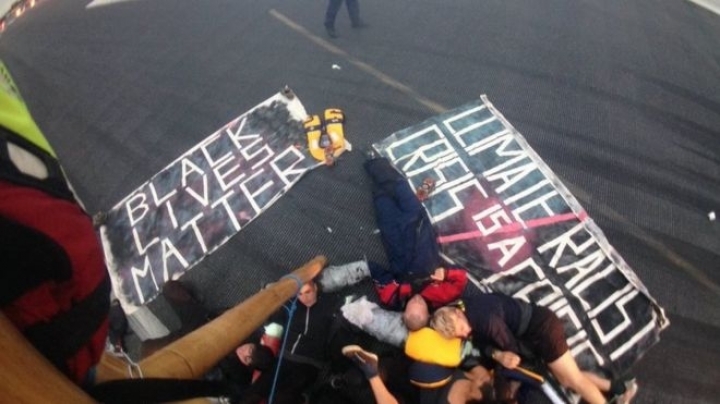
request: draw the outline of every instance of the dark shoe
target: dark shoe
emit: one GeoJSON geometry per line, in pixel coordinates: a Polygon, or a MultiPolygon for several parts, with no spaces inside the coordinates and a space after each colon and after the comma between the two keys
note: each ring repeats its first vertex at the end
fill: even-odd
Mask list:
{"type": "Polygon", "coordinates": [[[335,27],[326,27],[326,30],[327,34],[329,37],[334,39],[338,37],[334,28],[335,27]]]}
{"type": "Polygon", "coordinates": [[[352,28],[357,29],[363,29],[368,27],[368,24],[365,23],[361,21],[352,24],[352,28]]]}
{"type": "Polygon", "coordinates": [[[365,156],[367,160],[372,160],[381,157],[379,153],[371,146],[367,148],[365,152],[365,156]]]}

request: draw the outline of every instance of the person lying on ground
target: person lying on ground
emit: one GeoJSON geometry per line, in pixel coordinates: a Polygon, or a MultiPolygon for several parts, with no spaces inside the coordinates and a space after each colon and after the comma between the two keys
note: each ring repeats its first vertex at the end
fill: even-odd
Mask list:
{"type": "MultiPolygon", "coordinates": [[[[373,155],[363,164],[373,183],[373,202],[378,226],[389,263],[388,269],[374,262],[363,260],[343,265],[327,267],[321,274],[319,282],[324,290],[330,292],[354,284],[367,277],[372,277],[380,301],[387,309],[402,310],[413,295],[420,294],[430,307],[439,307],[458,299],[467,283],[467,272],[461,268],[446,267],[440,256],[436,235],[429,218],[417,195],[410,187],[405,177],[390,164],[389,160],[373,155]]],[[[418,328],[413,323],[413,330],[418,328]]]]}
{"type": "MultiPolygon", "coordinates": [[[[488,391],[485,387],[489,383],[490,375],[484,367],[478,365],[468,372],[453,370],[451,375],[447,378],[446,382],[441,385],[419,389],[419,395],[417,400],[418,404],[432,404],[436,403],[463,404],[473,402],[479,402],[483,397],[483,391],[488,391]]],[[[379,359],[376,354],[366,351],[358,345],[350,345],[342,349],[343,354],[355,362],[365,375],[373,392],[377,404],[397,404],[401,401],[387,388],[386,383],[380,376],[378,367],[379,359]]]]}
{"type": "Polygon", "coordinates": [[[449,403],[462,403],[479,401],[488,402],[494,401],[495,395],[492,376],[486,367],[481,365],[478,361],[472,361],[470,365],[460,367],[463,360],[463,340],[459,338],[446,338],[430,327],[424,327],[418,330],[410,332],[405,344],[404,352],[414,362],[410,365],[408,374],[411,383],[419,389],[420,404],[449,403]]]}
{"type": "Polygon", "coordinates": [[[480,294],[464,300],[464,311],[457,307],[449,306],[438,309],[431,318],[430,325],[447,338],[470,338],[475,346],[482,348],[484,354],[509,369],[514,369],[522,362],[521,354],[527,357],[527,352],[540,358],[548,367],[560,384],[578,394],[588,403],[605,403],[607,400],[603,392],[617,398],[619,403],[628,403],[637,392],[637,384],[634,378],[619,379],[611,381],[594,374],[581,371],[569,350],[564,333],[562,322],[551,310],[504,295],[496,293],[480,294]]]}
{"type": "MultiPolygon", "coordinates": [[[[316,382],[322,370],[332,366],[338,356],[333,354],[332,346],[342,346],[346,342],[337,342],[352,338],[346,334],[342,328],[342,318],[338,315],[341,302],[335,296],[318,293],[318,286],[313,280],[302,285],[297,295],[297,305],[294,312],[284,307],[270,317],[268,322],[283,326],[287,344],[278,356],[280,363],[280,370],[274,398],[276,404],[302,402],[302,394],[316,382]]],[[[258,403],[269,397],[273,387],[274,371],[263,371],[262,373],[238,402],[243,404],[258,403]]],[[[239,356],[248,356],[247,352],[240,349],[239,356]]]]}

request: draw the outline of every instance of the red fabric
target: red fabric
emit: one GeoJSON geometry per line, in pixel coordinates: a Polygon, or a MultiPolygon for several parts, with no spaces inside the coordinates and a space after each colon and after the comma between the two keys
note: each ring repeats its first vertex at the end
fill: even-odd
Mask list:
{"type": "MultiPolygon", "coordinates": [[[[103,252],[95,234],[90,217],[75,203],[50,196],[42,191],[27,187],[19,186],[0,180],[0,214],[14,221],[43,233],[64,248],[71,262],[73,271],[71,280],[59,283],[52,281],[46,282],[24,294],[13,302],[2,309],[9,319],[21,330],[36,323],[48,321],[57,314],[69,310],[76,301],[82,300],[95,290],[108,276],[104,262],[103,252]]],[[[72,378],[79,384],[83,382],[88,370],[98,362],[103,351],[108,327],[106,319],[87,344],[67,364],[72,378]]]]}
{"type": "MultiPolygon", "coordinates": [[[[464,269],[454,268],[450,268],[446,270],[445,279],[441,282],[433,282],[423,288],[419,293],[428,303],[433,308],[437,308],[455,301],[459,299],[468,281],[467,274],[464,269]]],[[[390,307],[394,306],[399,302],[404,301],[413,295],[411,284],[407,283],[400,284],[394,281],[387,284],[375,284],[376,291],[382,304],[390,307]]]]}

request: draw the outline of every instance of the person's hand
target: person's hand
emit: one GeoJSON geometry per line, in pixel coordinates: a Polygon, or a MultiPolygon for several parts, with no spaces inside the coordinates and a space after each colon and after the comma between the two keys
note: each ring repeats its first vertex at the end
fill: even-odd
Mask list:
{"type": "Polygon", "coordinates": [[[433,281],[440,282],[444,281],[445,277],[445,268],[443,267],[438,267],[430,277],[433,281]]]}
{"type": "Polygon", "coordinates": [[[497,350],[492,353],[492,358],[499,363],[505,367],[509,369],[513,369],[520,365],[521,360],[520,357],[516,354],[512,352],[508,351],[501,351],[497,350]]]}

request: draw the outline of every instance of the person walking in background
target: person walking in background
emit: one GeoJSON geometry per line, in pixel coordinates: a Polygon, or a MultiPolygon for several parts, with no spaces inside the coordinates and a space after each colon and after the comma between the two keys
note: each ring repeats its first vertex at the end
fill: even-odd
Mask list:
{"type": "Polygon", "coordinates": [[[357,29],[366,27],[367,25],[360,19],[359,12],[359,4],[357,0],[329,0],[325,16],[325,21],[324,23],[328,36],[332,38],[338,38],[335,29],[335,21],[340,8],[343,2],[344,1],[346,5],[350,19],[352,27],[357,29]]]}

